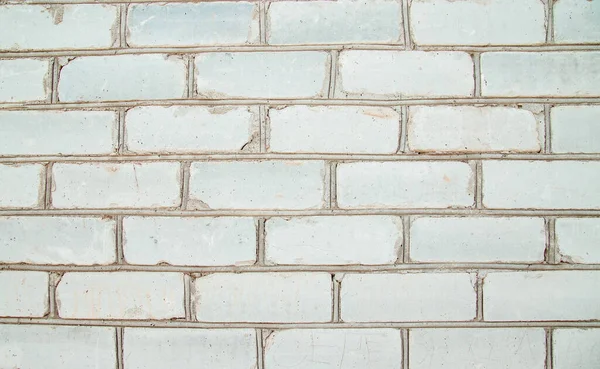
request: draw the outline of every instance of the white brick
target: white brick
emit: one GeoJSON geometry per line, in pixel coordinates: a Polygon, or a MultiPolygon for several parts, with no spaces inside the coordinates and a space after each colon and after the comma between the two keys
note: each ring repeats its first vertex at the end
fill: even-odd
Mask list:
{"type": "Polygon", "coordinates": [[[267,41],[271,44],[297,44],[380,43],[401,43],[402,31],[401,17],[402,11],[399,1],[389,0],[352,1],[344,0],[343,1],[279,2],[272,2],[268,8],[267,21],[269,26],[267,30],[267,41]]]}
{"type": "Polygon", "coordinates": [[[402,358],[402,343],[400,330],[390,329],[291,329],[272,332],[266,339],[264,363],[270,369],[286,369],[292,367],[299,369],[337,369],[341,368],[400,369],[402,358]]]}
{"type": "Polygon", "coordinates": [[[96,264],[110,264],[114,262],[116,257],[115,234],[115,220],[88,217],[84,218],[70,217],[0,217],[0,262],[5,263],[63,264],[91,265],[96,264]]]}
{"type": "Polygon", "coordinates": [[[138,272],[91,272],[87,273],[65,273],[56,289],[56,297],[60,318],[86,319],[154,319],[158,320],[184,317],[184,284],[183,275],[179,273],[168,273],[156,272],[152,273],[138,272]]]}
{"type": "Polygon", "coordinates": [[[600,264],[600,219],[586,218],[567,219],[561,218],[556,220],[555,229],[557,246],[560,253],[561,262],[582,263],[596,263],[600,264]]]}
{"type": "Polygon", "coordinates": [[[80,57],[71,61],[61,69],[58,90],[59,100],[65,102],[81,101],[159,99],[183,98],[187,84],[186,77],[185,64],[181,57],[151,54],[144,55],[125,55],[80,57]]]}
{"type": "Polygon", "coordinates": [[[340,52],[337,91],[348,97],[366,98],[370,97],[374,98],[397,97],[395,98],[416,97],[465,97],[472,96],[474,87],[472,58],[466,53],[462,52],[387,51],[356,50],[340,52]]]}
{"type": "Polygon", "coordinates": [[[314,264],[321,265],[334,264],[338,265],[349,264],[393,264],[398,257],[402,241],[402,218],[389,216],[327,216],[325,217],[275,218],[267,220],[265,225],[266,233],[265,257],[267,262],[275,264],[314,264]]]}
{"type": "Polygon", "coordinates": [[[46,82],[49,75],[49,62],[46,60],[30,59],[16,59],[12,60],[0,60],[0,102],[46,101],[48,97],[48,91],[46,88],[46,82]]]}
{"type": "Polygon", "coordinates": [[[30,5],[10,5],[0,7],[0,22],[3,26],[4,32],[0,32],[0,49],[7,50],[31,50],[105,48],[111,47],[116,41],[116,31],[118,15],[118,7],[111,5],[92,5],[80,4],[78,5],[58,5],[52,6],[30,5]]]}
{"type": "Polygon", "coordinates": [[[197,278],[193,283],[193,301],[195,314],[198,321],[215,322],[327,322],[331,320],[332,286],[331,275],[327,273],[286,273],[271,273],[213,274],[197,278]]]}
{"type": "Polygon", "coordinates": [[[53,184],[52,203],[55,208],[111,208],[174,207],[180,205],[180,164],[175,162],[161,162],[159,163],[104,163],[82,164],[54,164],[53,169],[53,184]]]}
{"type": "Polygon", "coordinates": [[[412,261],[427,262],[544,262],[545,240],[544,220],[540,218],[506,218],[486,217],[482,218],[466,217],[441,217],[439,218],[416,218],[411,225],[410,257],[412,261]]]}
{"type": "Polygon", "coordinates": [[[195,57],[196,92],[200,97],[212,99],[231,97],[248,98],[314,98],[325,97],[327,93],[328,83],[326,76],[329,70],[328,54],[323,52],[236,52],[232,53],[205,53],[195,57]]]}
{"type": "Polygon", "coordinates": [[[46,368],[83,369],[112,368],[116,367],[116,355],[115,328],[107,327],[59,326],[33,325],[0,325],[0,360],[3,368],[40,369],[46,368]]]}
{"type": "Polygon", "coordinates": [[[44,193],[44,187],[41,185],[45,170],[43,165],[38,164],[22,165],[0,165],[0,208],[21,208],[23,207],[30,208],[39,206],[44,193]]]}
{"type": "Polygon", "coordinates": [[[161,263],[167,263],[171,265],[203,265],[207,266],[226,265],[249,265],[254,264],[256,257],[256,227],[252,218],[188,218],[166,217],[125,217],[123,224],[124,233],[123,238],[125,260],[131,264],[155,265],[161,263]]]}
{"type": "Polygon", "coordinates": [[[254,136],[258,136],[258,124],[256,114],[247,107],[223,107],[211,108],[195,106],[178,106],[176,107],[137,107],[128,111],[126,115],[126,143],[128,151],[141,153],[154,152],[194,153],[207,152],[239,152],[245,144],[252,140],[254,136]]]}
{"type": "Polygon", "coordinates": [[[553,9],[554,21],[554,38],[556,42],[563,43],[595,43],[600,42],[600,3],[595,1],[565,0],[555,1],[553,9]]]}
{"type": "Polygon", "coordinates": [[[48,311],[48,274],[43,272],[29,271],[0,271],[0,302],[0,316],[27,317],[43,317],[48,311]]]}
{"type": "Polygon", "coordinates": [[[600,142],[597,138],[600,134],[600,106],[559,106],[551,109],[551,134],[552,152],[557,153],[600,153],[600,142]]]}
{"type": "Polygon", "coordinates": [[[473,171],[468,164],[461,162],[359,162],[355,163],[340,163],[337,167],[337,195],[338,203],[341,208],[367,208],[371,207],[392,208],[427,207],[432,208],[463,207],[474,205],[474,192],[473,171]]]}
{"type": "Polygon", "coordinates": [[[196,329],[154,329],[126,328],[124,332],[124,353],[124,367],[131,369],[180,368],[212,369],[219,368],[244,368],[251,369],[256,367],[256,338],[254,329],[226,329],[218,330],[196,329]]]}
{"type": "Polygon", "coordinates": [[[597,292],[600,284],[600,272],[594,271],[547,271],[543,272],[507,272],[489,273],[484,281],[484,314],[486,320],[495,321],[515,321],[528,320],[535,321],[558,320],[595,320],[600,319],[600,296],[597,292]]]}
{"type": "Polygon", "coordinates": [[[593,209],[600,209],[600,189],[597,185],[600,180],[600,163],[589,161],[491,161],[483,163],[483,201],[485,206],[489,208],[519,208],[568,209],[572,208],[593,209]]]}
{"type": "Polygon", "coordinates": [[[1,111],[0,116],[0,155],[77,155],[110,154],[115,150],[116,134],[116,113],[107,111],[1,111]]]}
{"type": "Polygon", "coordinates": [[[497,0],[475,1],[433,0],[412,0],[410,7],[410,18],[411,34],[415,43],[425,45],[488,45],[492,44],[505,45],[534,44],[544,43],[546,35],[545,26],[545,7],[543,2],[538,0],[497,0]]]}
{"type": "Polygon", "coordinates": [[[541,147],[540,140],[538,136],[538,124],[536,118],[532,112],[527,110],[508,107],[439,106],[416,106],[409,108],[408,129],[408,143],[410,150],[417,152],[539,152],[541,147]]]}
{"type": "Polygon", "coordinates": [[[287,153],[301,152],[310,153],[355,153],[394,154],[398,149],[400,129],[400,115],[394,109],[386,107],[356,107],[292,106],[281,109],[273,109],[269,111],[270,126],[269,151],[287,153]]]}
{"type": "Polygon", "coordinates": [[[246,2],[216,2],[208,3],[134,4],[128,8],[128,37],[127,42],[129,46],[184,46],[238,44],[257,43],[259,36],[258,13],[258,4],[246,2]]]}
{"type": "Polygon", "coordinates": [[[320,161],[310,161],[304,162],[292,161],[216,162],[193,162],[190,172],[190,199],[189,206],[200,208],[227,209],[235,208],[242,209],[301,209],[318,208],[322,206],[324,191],[324,163],[320,161]]]}
{"type": "Polygon", "coordinates": [[[416,273],[412,274],[346,274],[343,278],[341,286],[341,319],[346,322],[430,321],[462,321],[471,320],[475,317],[476,309],[476,297],[473,285],[474,281],[474,275],[467,273],[416,273]]]}
{"type": "Polygon", "coordinates": [[[481,54],[482,94],[487,96],[600,96],[600,52],[496,52],[481,54]]]}
{"type": "Polygon", "coordinates": [[[545,333],[543,329],[519,329],[511,328],[469,329],[454,328],[450,329],[411,329],[409,337],[410,357],[410,369],[440,369],[449,367],[460,368],[505,369],[544,369],[546,353],[545,342],[545,333]]]}
{"type": "Polygon", "coordinates": [[[553,356],[553,368],[558,369],[595,369],[600,367],[600,350],[598,349],[600,342],[600,329],[557,329],[553,331],[553,346],[552,350],[553,356]]]}

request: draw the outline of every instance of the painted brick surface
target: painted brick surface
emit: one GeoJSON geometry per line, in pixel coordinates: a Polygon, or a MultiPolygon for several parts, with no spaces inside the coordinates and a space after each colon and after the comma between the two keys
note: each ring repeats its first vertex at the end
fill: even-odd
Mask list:
{"type": "Polygon", "coordinates": [[[0,7],[0,23],[4,26],[0,34],[0,49],[5,50],[68,49],[108,48],[116,42],[116,31],[118,15],[118,7],[113,5],[100,5],[81,4],[77,5],[62,5],[51,7],[40,5],[8,5],[0,7]]]}
{"type": "Polygon", "coordinates": [[[402,43],[401,38],[402,34],[401,21],[402,11],[400,2],[392,0],[355,1],[343,0],[334,2],[326,1],[312,1],[308,3],[298,2],[274,2],[269,5],[267,16],[269,25],[267,39],[268,44],[328,44],[351,43],[402,43]]]}
{"type": "Polygon", "coordinates": [[[29,165],[24,164],[20,165],[0,165],[0,187],[2,190],[0,193],[0,208],[29,208],[38,207],[43,200],[44,191],[42,187],[44,171],[44,167],[39,164],[33,164],[29,165]]]}
{"type": "Polygon", "coordinates": [[[266,367],[278,369],[288,368],[287,363],[294,362],[298,363],[297,368],[304,369],[314,368],[323,369],[369,367],[375,369],[401,369],[402,343],[400,331],[393,329],[355,329],[319,330],[307,329],[305,330],[290,330],[276,331],[267,336],[264,362],[266,367]]]}
{"type": "Polygon", "coordinates": [[[341,317],[346,322],[418,321],[459,321],[472,320],[475,315],[476,298],[472,283],[474,275],[466,273],[436,273],[428,274],[413,273],[409,274],[348,274],[343,277],[341,284],[341,317]]]}
{"type": "Polygon", "coordinates": [[[544,43],[546,39],[544,5],[541,1],[533,0],[502,0],[480,1],[426,0],[413,0],[410,5],[411,27],[413,38],[416,44],[446,45],[491,45],[496,44],[503,45],[536,44],[544,43]]]}
{"type": "Polygon", "coordinates": [[[98,264],[110,264],[114,262],[116,257],[116,247],[115,242],[116,232],[114,220],[88,217],[0,217],[0,260],[5,263],[60,264],[91,265],[98,264]]]}
{"type": "Polygon", "coordinates": [[[0,271],[0,296],[2,296],[2,300],[0,300],[0,317],[42,317],[48,312],[48,274],[43,272],[29,271],[0,271]]]}
{"type": "Polygon", "coordinates": [[[256,227],[252,218],[181,218],[159,217],[126,217],[123,221],[123,237],[124,259],[131,264],[154,265],[161,263],[167,263],[173,265],[244,265],[253,264],[256,258],[256,227]]]}
{"type": "Polygon", "coordinates": [[[410,163],[370,162],[368,163],[359,163],[339,164],[337,176],[338,198],[339,206],[343,208],[368,208],[372,207],[393,208],[429,207],[434,208],[459,207],[465,207],[473,204],[473,192],[472,169],[468,164],[460,162],[416,162],[410,163]]]}
{"type": "Polygon", "coordinates": [[[545,369],[545,334],[543,329],[536,328],[530,329],[502,328],[500,329],[421,329],[411,330],[409,345],[410,349],[411,368],[417,369],[426,368],[443,368],[449,365],[459,367],[501,369],[507,368],[514,369],[528,368],[537,369],[545,369]]]}
{"type": "Polygon", "coordinates": [[[303,0],[299,1],[61,0],[7,0],[0,7],[0,368],[71,368],[410,369],[598,369],[600,204],[600,0],[303,0]]]}
{"type": "Polygon", "coordinates": [[[488,107],[417,106],[409,108],[408,127],[408,143],[410,150],[418,152],[539,152],[541,148],[538,123],[535,116],[531,111],[507,107],[488,107]]]}
{"type": "Polygon", "coordinates": [[[110,154],[114,152],[117,132],[116,116],[114,112],[104,111],[1,111],[0,116],[0,155],[87,155],[110,154]]]}
{"type": "Polygon", "coordinates": [[[158,329],[128,328],[124,330],[123,346],[124,364],[127,368],[142,369],[159,367],[200,368],[204,369],[215,368],[253,368],[256,362],[256,342],[255,331],[251,329],[211,330],[193,329],[158,329]]]}
{"type": "Polygon", "coordinates": [[[0,357],[5,368],[39,368],[48,367],[93,369],[101,367],[115,367],[117,363],[115,329],[111,327],[90,327],[18,325],[0,325],[0,357]]]}
{"type": "Polygon", "coordinates": [[[402,244],[402,227],[401,218],[386,216],[365,216],[341,217],[313,217],[289,219],[275,218],[267,220],[265,228],[265,257],[267,262],[276,264],[393,264],[398,257],[400,248],[402,244]]]}
{"type": "Polygon", "coordinates": [[[338,91],[342,96],[355,97],[372,97],[380,99],[387,97],[466,97],[472,95],[474,83],[473,76],[473,64],[469,55],[461,52],[388,51],[367,51],[357,50],[342,52],[339,57],[338,91]]]}
{"type": "Polygon", "coordinates": [[[553,271],[549,272],[506,272],[490,273],[485,277],[484,288],[485,319],[493,321],[503,321],[526,320],[538,321],[549,320],[597,320],[600,315],[600,298],[596,292],[600,279],[600,274],[596,271],[553,271]]]}
{"type": "Polygon", "coordinates": [[[66,273],[62,278],[56,289],[56,295],[59,316],[63,318],[84,319],[169,319],[184,316],[183,296],[184,294],[183,275],[179,273],[156,273],[134,272],[112,273],[90,272],[88,273],[66,273]]]}
{"type": "Polygon", "coordinates": [[[214,2],[210,3],[133,4],[128,9],[127,40],[128,46],[184,46],[257,43],[259,35],[258,13],[258,5],[250,2],[214,2]]]}
{"type": "Polygon", "coordinates": [[[216,322],[328,322],[331,318],[331,275],[326,273],[261,273],[227,274],[223,273],[205,276],[195,279],[193,283],[193,304],[197,321],[216,322]],[[259,291],[256,286],[263,286],[259,291]]]}

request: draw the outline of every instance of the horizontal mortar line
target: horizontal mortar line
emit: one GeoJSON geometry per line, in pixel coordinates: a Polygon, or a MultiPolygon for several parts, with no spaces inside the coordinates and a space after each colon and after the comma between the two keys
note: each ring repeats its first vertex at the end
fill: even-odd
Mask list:
{"type": "Polygon", "coordinates": [[[461,105],[512,104],[600,104],[600,96],[595,97],[486,97],[476,98],[472,97],[456,98],[414,98],[350,99],[330,99],[326,98],[308,99],[242,98],[220,99],[172,99],[150,100],[109,101],[87,102],[61,102],[52,104],[46,102],[0,103],[0,110],[52,110],[75,109],[105,109],[128,108],[139,106],[193,106],[197,105],[204,106],[220,106],[224,105],[243,106],[265,105],[270,106],[304,105],[325,106],[381,106],[426,105],[461,105]]]}
{"type": "Polygon", "coordinates": [[[248,328],[265,329],[344,329],[355,328],[359,329],[378,328],[411,328],[415,329],[424,328],[551,328],[600,328],[600,321],[500,321],[489,322],[473,321],[449,322],[378,322],[352,323],[348,322],[330,323],[261,323],[239,322],[197,322],[170,320],[114,320],[92,319],[56,319],[34,318],[18,318],[0,317],[0,324],[54,325],[79,326],[137,327],[144,328],[189,328],[212,329],[248,328]]]}
{"type": "Polygon", "coordinates": [[[0,270],[61,272],[176,272],[185,273],[266,273],[293,272],[364,273],[411,272],[411,273],[442,272],[511,271],[577,271],[581,270],[590,271],[600,271],[600,264],[559,264],[495,263],[407,263],[391,265],[271,265],[263,266],[259,265],[237,266],[187,266],[165,265],[136,265],[122,264],[81,266],[83,265],[46,265],[24,264],[0,264],[0,270]]]}
{"type": "Polygon", "coordinates": [[[595,161],[600,160],[600,153],[590,154],[546,154],[542,153],[520,154],[486,153],[464,154],[340,154],[310,154],[256,153],[176,154],[167,153],[163,154],[134,154],[86,156],[77,155],[69,156],[51,155],[29,156],[10,156],[0,157],[0,163],[26,163],[51,162],[58,163],[117,162],[192,161],[245,161],[266,160],[321,161],[334,160],[338,162],[371,161],[456,161],[483,160],[522,160],[553,161],[558,160],[565,161],[595,161]]]}
{"type": "Polygon", "coordinates": [[[418,208],[394,209],[319,209],[297,210],[277,210],[261,209],[257,210],[243,209],[219,209],[211,210],[207,209],[195,210],[161,209],[147,209],[138,208],[134,209],[0,209],[0,216],[56,216],[60,215],[69,216],[154,216],[177,217],[283,217],[306,216],[355,215],[442,216],[488,216],[492,217],[515,216],[537,216],[542,217],[546,216],[559,217],[600,217],[600,209],[484,209],[464,208],[460,209],[418,208]]]}
{"type": "MultiPolygon", "coordinates": [[[[215,45],[193,46],[143,46],[127,48],[70,49],[52,50],[46,50],[0,51],[0,58],[51,57],[105,56],[110,55],[141,54],[181,54],[223,52],[270,52],[293,51],[320,51],[343,50],[364,50],[383,51],[388,50],[403,51],[407,50],[404,44],[376,43],[355,43],[353,44],[300,44],[242,45],[215,45]]],[[[600,44],[558,44],[546,45],[541,44],[537,45],[504,45],[484,46],[462,45],[426,45],[416,46],[415,49],[421,51],[434,51],[495,52],[538,52],[561,51],[600,51],[600,44]]]]}

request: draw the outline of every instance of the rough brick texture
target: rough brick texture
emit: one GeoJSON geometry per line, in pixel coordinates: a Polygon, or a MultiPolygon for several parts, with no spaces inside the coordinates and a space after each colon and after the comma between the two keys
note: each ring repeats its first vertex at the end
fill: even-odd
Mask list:
{"type": "Polygon", "coordinates": [[[600,0],[8,0],[0,1],[0,368],[221,369],[599,369],[600,358],[600,0]]]}

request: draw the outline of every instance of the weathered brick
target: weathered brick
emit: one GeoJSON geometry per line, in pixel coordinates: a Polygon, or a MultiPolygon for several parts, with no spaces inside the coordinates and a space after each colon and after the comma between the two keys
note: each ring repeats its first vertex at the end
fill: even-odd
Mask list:
{"type": "Polygon", "coordinates": [[[344,96],[362,98],[378,98],[395,97],[399,98],[414,97],[465,97],[472,96],[474,91],[473,64],[471,57],[465,52],[388,51],[356,50],[341,52],[339,58],[339,67],[338,82],[336,86],[337,92],[344,96]]]}
{"type": "Polygon", "coordinates": [[[268,150],[272,152],[291,153],[297,152],[314,153],[355,153],[394,154],[398,149],[400,130],[400,114],[391,108],[381,107],[290,106],[282,109],[270,109],[269,114],[270,128],[268,150]]]}
{"type": "Polygon", "coordinates": [[[592,369],[600,367],[600,350],[597,349],[600,342],[600,329],[557,329],[553,331],[552,339],[553,368],[558,369],[592,369]]]}
{"type": "Polygon", "coordinates": [[[49,95],[49,91],[46,86],[46,82],[50,75],[50,65],[47,60],[35,59],[14,59],[12,60],[0,60],[0,102],[15,102],[38,101],[44,101],[48,99],[49,95]]]}
{"type": "Polygon", "coordinates": [[[411,261],[427,262],[544,262],[545,242],[545,235],[544,220],[540,218],[505,218],[487,217],[483,218],[467,217],[423,217],[414,219],[411,225],[410,255],[411,261]]]}
{"type": "Polygon", "coordinates": [[[559,106],[551,108],[551,142],[552,152],[557,153],[600,153],[600,142],[597,138],[600,134],[600,126],[598,122],[600,119],[600,106],[593,106],[559,106]]]}
{"type": "Polygon", "coordinates": [[[597,292],[600,281],[600,272],[594,271],[544,271],[540,272],[500,272],[490,273],[485,277],[483,290],[484,302],[484,314],[485,320],[496,321],[511,321],[520,320],[538,321],[555,320],[595,320],[600,319],[600,297],[597,292]]]}
{"type": "Polygon", "coordinates": [[[409,108],[408,123],[408,144],[411,151],[422,152],[539,152],[541,148],[538,123],[533,113],[527,110],[508,107],[439,106],[415,106],[409,108]]]}
{"type": "Polygon", "coordinates": [[[76,5],[56,5],[52,6],[34,5],[8,5],[0,7],[0,22],[3,26],[4,31],[0,31],[0,50],[31,50],[109,48],[116,42],[118,11],[118,7],[114,5],[102,5],[78,4],[76,5]]]}
{"type": "Polygon", "coordinates": [[[287,1],[270,3],[267,15],[268,19],[267,40],[269,44],[309,44],[362,43],[401,43],[402,31],[401,17],[402,11],[400,2],[396,0],[386,0],[352,1],[332,1],[291,2],[287,1]]]}
{"type": "Polygon", "coordinates": [[[211,99],[230,97],[241,98],[313,98],[326,97],[328,85],[327,74],[329,70],[328,54],[324,52],[309,52],[258,52],[208,53],[197,55],[195,59],[196,87],[196,92],[199,97],[211,99]]]}
{"type": "Polygon", "coordinates": [[[600,163],[589,161],[488,161],[483,163],[483,204],[489,208],[515,208],[568,209],[572,208],[593,209],[600,209],[600,188],[596,185],[600,180],[600,163]]]}
{"type": "Polygon", "coordinates": [[[0,361],[3,368],[29,368],[34,369],[45,368],[84,369],[111,368],[116,367],[116,342],[115,328],[107,327],[66,326],[36,325],[9,325],[1,324],[0,329],[0,361]]]}
{"type": "Polygon", "coordinates": [[[125,55],[77,57],[61,68],[58,89],[59,100],[65,102],[109,100],[167,99],[184,97],[187,82],[184,62],[180,57],[154,54],[146,54],[142,55],[125,55]]]}
{"type": "Polygon", "coordinates": [[[116,113],[108,111],[0,111],[0,155],[80,155],[111,154],[115,150],[117,132],[116,113]]]}
{"type": "Polygon", "coordinates": [[[574,218],[570,219],[564,218],[556,219],[555,228],[556,241],[561,262],[578,263],[595,263],[600,264],[600,234],[600,219],[588,218],[574,218]]]}
{"type": "Polygon", "coordinates": [[[0,271],[0,302],[0,316],[25,317],[43,317],[48,311],[48,274],[43,272],[31,271],[0,271]]]}
{"type": "Polygon", "coordinates": [[[596,43],[600,42],[600,8],[600,4],[596,1],[561,0],[555,2],[553,7],[554,25],[554,38],[557,43],[596,43]]]}
{"type": "Polygon", "coordinates": [[[341,319],[346,322],[430,321],[462,321],[471,320],[475,317],[476,309],[476,297],[473,285],[475,275],[467,273],[412,273],[410,274],[347,274],[343,277],[341,285],[341,319]]]}
{"type": "Polygon", "coordinates": [[[216,330],[175,328],[171,329],[139,328],[125,328],[123,338],[123,349],[124,367],[131,369],[182,368],[255,368],[256,362],[256,344],[255,329],[222,329],[216,330]]]}
{"type": "Polygon", "coordinates": [[[393,264],[398,257],[402,241],[402,225],[401,218],[389,216],[332,216],[327,217],[279,218],[272,218],[266,221],[265,229],[266,239],[265,250],[267,262],[275,264],[358,264],[393,264]]]}
{"type": "Polygon", "coordinates": [[[87,217],[83,218],[77,217],[0,217],[0,262],[5,263],[63,264],[91,265],[96,264],[110,264],[114,262],[116,257],[115,232],[115,220],[87,217]]]}
{"type": "Polygon", "coordinates": [[[320,161],[309,161],[305,162],[291,161],[264,161],[240,162],[230,161],[224,162],[214,161],[192,163],[190,171],[189,202],[188,206],[195,208],[231,209],[301,209],[318,208],[322,206],[324,191],[324,163],[320,161]]]}
{"type": "Polygon", "coordinates": [[[56,289],[56,296],[59,314],[61,318],[84,319],[167,319],[184,317],[184,284],[183,275],[179,273],[116,272],[110,273],[104,272],[81,272],[77,273],[65,273],[56,289]]]}
{"type": "Polygon", "coordinates": [[[544,369],[546,356],[545,333],[541,328],[524,329],[518,328],[499,328],[485,329],[453,328],[451,329],[411,329],[409,339],[411,369],[441,369],[450,364],[455,367],[466,368],[509,369],[544,369]]]}
{"type": "Polygon", "coordinates": [[[259,34],[258,17],[258,4],[247,2],[214,2],[206,3],[133,4],[129,6],[127,28],[128,33],[127,42],[129,46],[185,46],[238,44],[257,43],[259,34]]]}
{"type": "Polygon", "coordinates": [[[287,330],[274,331],[266,339],[264,358],[265,367],[276,369],[281,369],[293,367],[300,369],[316,368],[321,369],[353,368],[388,369],[401,369],[402,343],[400,330],[392,329],[291,329],[287,330]]]}
{"type": "Polygon", "coordinates": [[[410,4],[410,22],[413,40],[417,44],[428,45],[506,45],[537,44],[544,43],[546,35],[545,26],[545,7],[543,2],[538,0],[497,0],[475,1],[431,0],[413,0],[410,4]]]}
{"type": "Polygon", "coordinates": [[[337,167],[337,198],[340,208],[368,208],[372,207],[395,208],[416,208],[421,207],[432,208],[465,207],[473,205],[474,199],[474,192],[473,171],[467,163],[459,162],[370,162],[340,163],[337,167]]]}
{"type": "Polygon", "coordinates": [[[153,152],[160,153],[164,152],[173,153],[230,152],[240,152],[242,148],[259,135],[256,109],[241,107],[221,107],[211,108],[195,106],[174,106],[170,107],[137,107],[128,111],[125,117],[126,141],[127,151],[143,153],[153,152]]]}
{"type": "Polygon", "coordinates": [[[158,163],[102,163],[80,164],[54,164],[53,169],[53,180],[52,205],[56,208],[132,208],[155,207],[175,207],[180,205],[180,164],[175,162],[162,162],[158,163]]]}
{"type": "Polygon", "coordinates": [[[331,275],[327,273],[243,273],[239,274],[221,273],[196,278],[193,283],[193,303],[197,321],[216,322],[326,322],[331,319],[332,287],[331,275]]]}
{"type": "Polygon", "coordinates": [[[45,170],[43,165],[37,164],[4,165],[0,164],[0,208],[33,208],[41,205],[44,193],[44,189],[42,185],[45,170]]]}
{"type": "Polygon", "coordinates": [[[167,263],[173,265],[246,265],[253,264],[256,259],[256,227],[252,218],[187,218],[165,217],[125,217],[123,221],[123,230],[124,256],[126,261],[131,264],[155,265],[161,263],[167,263]]]}
{"type": "Polygon", "coordinates": [[[558,96],[600,96],[600,52],[494,52],[481,54],[482,96],[558,96]]]}

